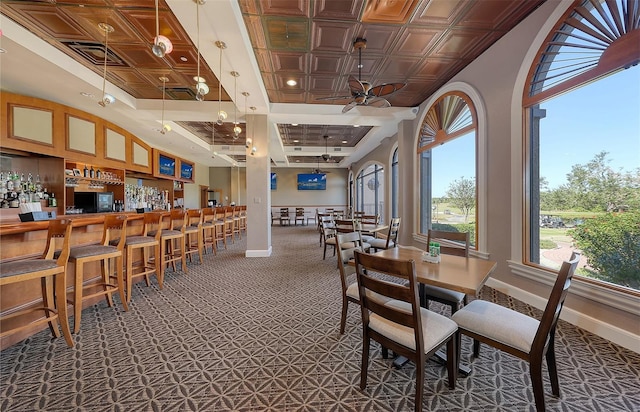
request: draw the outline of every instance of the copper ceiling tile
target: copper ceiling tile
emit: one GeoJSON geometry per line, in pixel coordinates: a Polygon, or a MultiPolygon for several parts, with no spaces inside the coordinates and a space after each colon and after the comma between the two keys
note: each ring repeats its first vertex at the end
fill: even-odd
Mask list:
{"type": "MultiPolygon", "coordinates": [[[[393,46],[402,26],[388,25],[378,25],[363,25],[357,32],[357,37],[364,37],[367,41],[366,47],[362,52],[363,58],[369,54],[378,54],[382,55],[389,54],[391,49],[393,46]]],[[[357,56],[357,51],[351,46],[352,53],[357,56]]]]}
{"type": "Polygon", "coordinates": [[[300,74],[307,73],[308,70],[307,53],[291,52],[273,52],[272,55],[273,69],[276,73],[281,72],[288,72],[300,74]]]}
{"type": "MultiPolygon", "coordinates": [[[[508,0],[493,0],[489,2],[485,1],[476,2],[471,6],[457,23],[457,26],[464,28],[468,27],[485,29],[490,30],[505,30],[502,25],[506,19],[508,23],[508,27],[512,27],[514,23],[521,20],[524,14],[523,9],[527,9],[527,13],[531,12],[530,7],[523,7],[525,2],[508,0]]],[[[529,0],[530,5],[537,2],[542,3],[542,0],[529,0]]]]}
{"type": "Polygon", "coordinates": [[[293,16],[300,17],[310,17],[310,0],[259,0],[260,9],[263,15],[293,16]]]}
{"type": "MultiPolygon", "coordinates": [[[[151,45],[156,35],[155,16],[155,10],[121,9],[120,12],[127,21],[141,34],[142,38],[151,45]]],[[[159,10],[159,31],[161,35],[165,36],[171,41],[173,45],[191,45],[190,39],[170,10],[159,10]]]]}
{"type": "Polygon", "coordinates": [[[451,67],[458,64],[459,60],[452,59],[431,57],[423,60],[419,67],[416,68],[414,72],[414,78],[432,81],[445,75],[444,74],[450,71],[451,67]]]}
{"type": "Polygon", "coordinates": [[[34,4],[21,2],[15,3],[2,1],[2,12],[16,21],[25,26],[30,26],[35,28],[36,34],[41,33],[42,36],[54,38],[58,38],[70,40],[86,40],[90,35],[70,17],[53,5],[34,4]]]}
{"type": "Polygon", "coordinates": [[[310,56],[311,59],[310,64],[310,73],[314,75],[327,75],[325,74],[335,75],[342,72],[346,59],[346,54],[329,54],[315,53],[310,56]]]}
{"type": "Polygon", "coordinates": [[[433,48],[437,41],[442,35],[442,30],[422,27],[410,27],[400,32],[400,35],[394,50],[397,54],[405,56],[415,56],[421,58],[427,54],[429,50],[433,48]]]}
{"type": "Polygon", "coordinates": [[[255,14],[259,14],[259,10],[258,5],[256,0],[239,0],[240,9],[241,9],[243,13],[255,14]]]}
{"type": "Polygon", "coordinates": [[[109,48],[111,48],[121,57],[125,60],[130,67],[134,67],[154,68],[158,69],[167,67],[166,62],[162,59],[160,59],[153,54],[150,47],[140,48],[138,45],[124,44],[113,45],[109,44],[109,48]]]}
{"type": "Polygon", "coordinates": [[[451,30],[447,31],[432,54],[438,57],[445,57],[459,59],[477,47],[482,39],[487,33],[486,31],[472,30],[466,30],[451,30]]]}
{"type": "Polygon", "coordinates": [[[458,20],[461,13],[471,4],[470,0],[433,0],[425,2],[419,7],[411,21],[411,23],[428,25],[448,26],[452,26],[456,20],[458,20]]]}
{"type": "Polygon", "coordinates": [[[352,47],[353,41],[355,37],[355,29],[354,24],[350,22],[320,21],[314,21],[311,28],[312,34],[311,51],[316,52],[336,52],[347,53],[352,47]]]}
{"type": "Polygon", "coordinates": [[[274,71],[272,61],[271,53],[266,49],[255,49],[254,51],[257,62],[262,71],[271,73],[274,71]]]}
{"type": "Polygon", "coordinates": [[[67,6],[60,6],[61,9],[70,16],[74,17],[77,24],[81,26],[91,37],[95,41],[104,43],[105,39],[105,32],[98,27],[98,23],[105,23],[113,27],[114,31],[108,34],[109,44],[122,43],[144,43],[145,41],[114,8],[82,8],[67,6]]]}
{"type": "Polygon", "coordinates": [[[396,0],[368,0],[361,22],[366,23],[377,23],[402,24],[406,23],[413,13],[418,3],[418,0],[408,0],[404,1],[396,0]]]}
{"type": "Polygon", "coordinates": [[[315,0],[314,5],[314,18],[331,19],[355,21],[359,18],[364,4],[364,0],[342,0],[338,1],[334,0],[315,0]]]}
{"type": "Polygon", "coordinates": [[[250,15],[245,15],[243,19],[253,46],[253,47],[259,49],[267,49],[267,42],[263,28],[262,20],[260,16],[250,15]]]}
{"type": "Polygon", "coordinates": [[[309,46],[309,21],[304,19],[286,19],[270,16],[264,18],[264,23],[268,48],[274,50],[290,50],[307,51],[309,46]]]}

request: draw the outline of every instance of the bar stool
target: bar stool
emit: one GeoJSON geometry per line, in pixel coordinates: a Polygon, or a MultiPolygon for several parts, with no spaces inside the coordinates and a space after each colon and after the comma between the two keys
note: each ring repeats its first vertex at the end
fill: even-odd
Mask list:
{"type": "Polygon", "coordinates": [[[202,208],[202,227],[203,249],[203,253],[206,254],[209,246],[210,246],[215,256],[217,253],[217,245],[215,233],[215,210],[212,208],[202,208]]]}
{"type": "Polygon", "coordinates": [[[128,305],[124,294],[123,259],[123,251],[126,240],[126,228],[127,216],[122,214],[116,215],[105,215],[102,238],[101,243],[74,247],[70,249],[69,261],[75,265],[75,282],[73,295],[74,321],[74,334],[79,332],[81,322],[82,302],[93,297],[105,295],[108,305],[113,306],[112,294],[118,291],[124,309],[128,312],[128,305]],[[84,263],[100,262],[102,278],[100,282],[84,286],[84,263]],[[112,278],[111,262],[115,258],[116,278],[117,285],[110,283],[112,278]],[[84,290],[93,289],[97,286],[101,286],[102,290],[85,295],[84,290]]]}
{"type": "Polygon", "coordinates": [[[62,333],[68,346],[73,348],[74,344],[71,334],[68,321],[66,295],[66,270],[70,249],[70,242],[72,227],[71,221],[59,219],[49,221],[47,244],[42,257],[38,259],[30,259],[3,263],[0,267],[0,287],[11,284],[29,281],[35,279],[40,279],[42,284],[42,305],[34,308],[24,309],[7,316],[0,317],[1,320],[15,319],[20,316],[43,310],[45,317],[25,325],[12,328],[3,327],[0,338],[43,323],[47,322],[52,333],[56,338],[60,336],[57,322],[60,322],[62,333]],[[61,249],[56,260],[53,259],[58,243],[62,243],[61,249]],[[55,306],[54,303],[54,291],[55,293],[55,306]]]}
{"type": "Polygon", "coordinates": [[[161,223],[162,213],[154,212],[146,212],[144,216],[142,233],[139,235],[127,236],[125,241],[126,259],[126,269],[125,273],[126,281],[126,298],[129,303],[131,299],[133,279],[145,276],[146,285],[150,287],[150,276],[155,274],[158,282],[159,288],[163,289],[163,281],[162,272],[160,269],[160,236],[161,232],[159,229],[161,223]],[[136,264],[134,261],[134,251],[140,250],[141,256],[141,260],[136,264]],[[149,252],[154,254],[152,259],[149,252]],[[150,237],[150,233],[156,234],[150,237]]]}
{"type": "Polygon", "coordinates": [[[243,206],[238,206],[240,209],[239,215],[240,219],[240,231],[244,231],[246,234],[247,226],[247,210],[246,212],[247,206],[245,205],[241,205],[243,206]]]}
{"type": "Polygon", "coordinates": [[[234,229],[233,224],[234,226],[233,213],[233,206],[227,206],[223,209],[225,210],[224,217],[225,226],[224,227],[224,234],[225,238],[227,237],[231,238],[231,243],[234,243],[235,238],[234,237],[234,229]]]}
{"type": "Polygon", "coordinates": [[[237,233],[238,238],[241,238],[241,219],[240,215],[241,207],[239,206],[233,206],[232,209],[232,235],[234,240],[237,233]]]}
{"type": "Polygon", "coordinates": [[[162,258],[161,269],[163,278],[167,267],[171,263],[174,272],[177,271],[176,262],[180,260],[182,267],[182,271],[187,272],[185,249],[186,250],[184,229],[185,229],[186,212],[179,209],[173,209],[169,215],[169,229],[162,228],[161,237],[161,249],[160,254],[162,258]]]}
{"type": "Polygon", "coordinates": [[[215,230],[215,239],[216,247],[217,249],[218,242],[222,242],[226,250],[227,246],[226,240],[225,219],[225,207],[219,207],[215,209],[215,218],[214,222],[215,230]]]}
{"type": "Polygon", "coordinates": [[[185,253],[191,263],[192,261],[192,255],[197,253],[201,264],[203,263],[202,253],[203,249],[202,218],[202,211],[199,209],[189,209],[187,212],[184,234],[185,234],[185,243],[186,247],[185,253]]]}

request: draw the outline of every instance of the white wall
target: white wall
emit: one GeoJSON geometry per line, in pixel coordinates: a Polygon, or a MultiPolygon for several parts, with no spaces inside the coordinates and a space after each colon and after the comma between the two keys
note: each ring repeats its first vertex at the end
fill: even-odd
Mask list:
{"type": "Polygon", "coordinates": [[[345,208],[347,203],[347,183],[348,169],[327,169],[327,189],[323,191],[299,191],[297,188],[297,175],[301,173],[311,173],[311,170],[307,168],[272,168],[271,172],[277,173],[277,189],[271,191],[271,197],[272,207],[300,207],[317,208],[334,207],[345,208]]]}

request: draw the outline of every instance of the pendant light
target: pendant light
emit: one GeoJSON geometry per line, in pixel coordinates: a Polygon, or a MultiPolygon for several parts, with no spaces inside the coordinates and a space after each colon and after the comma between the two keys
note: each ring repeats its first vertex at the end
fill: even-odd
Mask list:
{"type": "Polygon", "coordinates": [[[156,36],[154,39],[154,43],[152,47],[152,51],[155,56],[162,58],[167,54],[171,53],[173,46],[171,42],[166,36],[160,35],[159,24],[159,0],[155,0],[156,26],[156,36]]]}
{"type": "Polygon", "coordinates": [[[222,41],[217,40],[214,44],[220,49],[219,56],[219,70],[218,74],[219,78],[218,95],[219,111],[218,109],[216,124],[221,126],[228,116],[226,112],[222,110],[221,103],[221,92],[222,88],[221,84],[222,68],[222,51],[226,48],[226,44],[222,41]]]}
{"type": "MultiPolygon", "coordinates": [[[[255,141],[254,140],[253,138],[255,134],[255,129],[256,125],[255,118],[255,113],[256,107],[253,106],[249,108],[252,110],[252,125],[253,123],[252,131],[252,135],[251,142],[255,141]]],[[[251,155],[255,155],[257,149],[255,145],[252,145],[251,150],[251,155]]]]}
{"type": "MultiPolygon", "coordinates": [[[[245,98],[245,124],[248,125],[247,116],[247,99],[250,94],[249,93],[249,92],[244,91],[246,92],[242,92],[242,94],[245,98]]],[[[252,144],[252,139],[248,134],[248,127],[247,129],[247,133],[245,145],[246,148],[250,148],[252,144]]]]}
{"type": "Polygon", "coordinates": [[[161,121],[162,127],[160,131],[161,134],[164,134],[170,131],[171,131],[171,127],[167,124],[164,123],[165,100],[165,95],[166,83],[169,79],[167,77],[163,76],[158,79],[162,81],[162,110],[161,121]]]}
{"type": "Polygon", "coordinates": [[[209,91],[209,87],[205,82],[204,78],[200,77],[200,27],[199,6],[205,4],[207,0],[193,0],[196,4],[197,28],[197,76],[193,78],[196,82],[195,91],[196,89],[196,100],[200,101],[204,101],[204,97],[209,91]]]}
{"type": "Polygon", "coordinates": [[[239,77],[239,73],[235,71],[232,71],[231,74],[234,78],[234,118],[233,139],[236,140],[238,139],[242,131],[242,130],[237,120],[237,79],[239,77]]]}
{"type": "Polygon", "coordinates": [[[104,107],[115,102],[115,98],[111,95],[106,92],[106,81],[107,69],[108,47],[108,34],[114,31],[114,28],[110,25],[106,23],[100,22],[98,26],[100,30],[104,31],[105,35],[104,63],[103,70],[103,76],[102,97],[98,104],[104,107]]]}
{"type": "Polygon", "coordinates": [[[211,157],[212,159],[219,154],[215,150],[215,127],[216,123],[214,122],[212,122],[212,139],[211,137],[212,142],[210,148],[211,154],[212,152],[211,157]]]}
{"type": "Polygon", "coordinates": [[[331,158],[331,156],[328,152],[328,141],[329,137],[328,135],[324,135],[323,137],[325,141],[325,152],[326,153],[322,154],[323,161],[324,159],[327,163],[331,158]]]}

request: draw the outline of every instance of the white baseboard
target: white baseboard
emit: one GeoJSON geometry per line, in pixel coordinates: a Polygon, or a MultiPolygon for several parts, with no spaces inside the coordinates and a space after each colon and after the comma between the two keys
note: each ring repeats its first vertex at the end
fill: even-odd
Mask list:
{"type": "Polygon", "coordinates": [[[270,246],[268,250],[246,250],[245,253],[245,257],[270,257],[272,253],[272,247],[270,246]]]}
{"type": "MultiPolygon", "coordinates": [[[[561,314],[561,319],[601,337],[637,353],[640,353],[640,336],[619,328],[613,325],[605,323],[599,320],[581,313],[565,306],[561,314]]],[[[515,298],[539,309],[544,310],[547,300],[541,297],[498,280],[491,278],[485,283],[490,287],[515,298]]]]}

